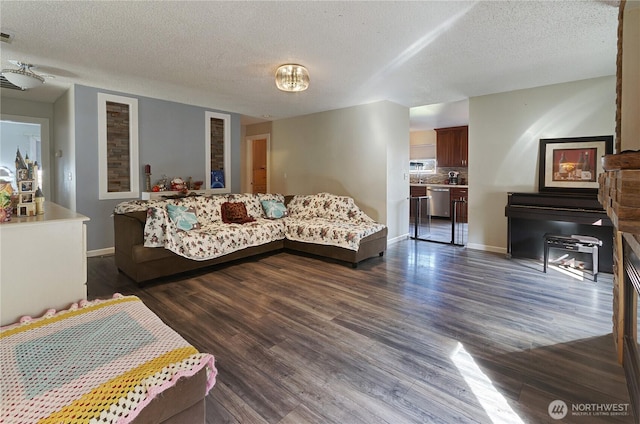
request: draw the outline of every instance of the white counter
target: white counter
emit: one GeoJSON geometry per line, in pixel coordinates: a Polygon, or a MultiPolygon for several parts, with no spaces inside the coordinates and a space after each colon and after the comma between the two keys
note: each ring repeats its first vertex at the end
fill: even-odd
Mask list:
{"type": "Polygon", "coordinates": [[[0,325],[5,325],[15,322],[23,315],[40,316],[49,308],[61,309],[68,308],[70,304],[86,298],[86,281],[87,277],[86,260],[86,224],[89,218],[54,203],[44,201],[45,214],[27,217],[12,216],[11,221],[0,224],[0,325]]]}
{"type": "Polygon", "coordinates": [[[421,183],[423,184],[415,183],[411,183],[410,186],[416,186],[435,187],[456,188],[466,188],[470,187],[467,185],[463,185],[457,184],[459,185],[449,184],[441,184],[421,183]]]}

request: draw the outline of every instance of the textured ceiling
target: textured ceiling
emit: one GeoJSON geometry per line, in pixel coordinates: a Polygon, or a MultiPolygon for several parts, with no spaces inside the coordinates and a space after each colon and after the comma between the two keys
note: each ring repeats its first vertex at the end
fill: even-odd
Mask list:
{"type": "MultiPolygon", "coordinates": [[[[11,43],[2,43],[2,68],[11,67],[10,59],[36,64],[40,73],[56,76],[41,87],[23,93],[2,88],[2,96],[52,102],[73,83],[236,112],[248,117],[277,119],[385,100],[411,107],[462,101],[475,96],[615,74],[615,66],[618,1],[495,1],[463,2],[441,1],[399,2],[314,1],[224,2],[205,1],[183,2],[151,1],[143,2],[121,1],[43,2],[1,1],[1,29],[14,37],[11,43]],[[298,94],[277,91],[273,78],[277,66],[291,61],[309,67],[311,88],[298,94]]],[[[412,128],[421,116],[433,116],[432,109],[424,115],[412,110],[412,128]]]]}

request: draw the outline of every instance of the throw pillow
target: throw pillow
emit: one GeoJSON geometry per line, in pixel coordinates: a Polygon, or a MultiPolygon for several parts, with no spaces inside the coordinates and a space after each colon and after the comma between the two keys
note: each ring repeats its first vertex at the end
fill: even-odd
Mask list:
{"type": "Polygon", "coordinates": [[[285,205],[281,202],[273,200],[262,200],[261,203],[265,213],[266,217],[270,219],[278,219],[287,216],[287,210],[285,205]]]}
{"type": "Polygon", "coordinates": [[[170,219],[176,226],[179,231],[188,231],[194,229],[199,229],[200,225],[198,222],[195,209],[191,207],[180,205],[167,204],[166,206],[168,214],[170,219]]]}
{"type": "Polygon", "coordinates": [[[225,223],[237,223],[241,224],[243,223],[255,221],[253,217],[248,216],[245,204],[241,202],[226,202],[222,204],[221,209],[222,221],[225,223]]]}

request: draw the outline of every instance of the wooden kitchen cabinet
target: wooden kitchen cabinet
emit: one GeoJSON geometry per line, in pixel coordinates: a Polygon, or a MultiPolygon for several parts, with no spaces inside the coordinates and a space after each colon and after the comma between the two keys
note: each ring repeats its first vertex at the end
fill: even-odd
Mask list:
{"type": "Polygon", "coordinates": [[[460,126],[454,127],[435,129],[437,135],[436,144],[437,167],[468,167],[468,126],[460,126]]]}
{"type": "MultiPolygon", "coordinates": [[[[463,223],[468,223],[468,189],[466,188],[451,187],[450,190],[451,207],[453,210],[454,204],[453,201],[456,200],[464,200],[464,203],[457,203],[456,218],[456,222],[463,223]]],[[[451,217],[453,217],[453,211],[452,209],[451,213],[451,217]]]]}
{"type": "MultiPolygon", "coordinates": [[[[410,186],[410,195],[412,198],[415,197],[426,196],[427,191],[427,187],[425,186],[410,186]]],[[[415,214],[415,201],[411,200],[413,201],[410,201],[410,218],[414,218],[415,214]]]]}
{"type": "Polygon", "coordinates": [[[426,196],[427,188],[426,186],[410,186],[410,196],[413,197],[426,196]]]}

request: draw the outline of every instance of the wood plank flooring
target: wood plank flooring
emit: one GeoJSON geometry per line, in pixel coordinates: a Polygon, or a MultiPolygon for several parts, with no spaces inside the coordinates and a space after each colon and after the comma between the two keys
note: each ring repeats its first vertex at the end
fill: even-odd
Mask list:
{"type": "Polygon", "coordinates": [[[509,260],[500,255],[451,246],[408,240],[392,245],[384,257],[367,260],[356,269],[344,264],[283,252],[216,267],[206,271],[161,280],[139,287],[115,269],[113,257],[88,258],[88,297],[107,297],[115,292],[137,295],[158,315],[198,349],[214,354],[219,373],[216,385],[207,398],[207,423],[275,424],[330,423],[556,423],[634,423],[632,416],[577,416],[570,411],[562,421],[553,420],[546,411],[550,402],[557,399],[573,404],[629,403],[622,367],[616,363],[611,330],[612,302],[611,275],[600,274],[598,283],[580,281],[553,269],[543,275],[541,262],[509,260]]]}
{"type": "MultiPolygon", "coordinates": [[[[423,218],[419,224],[418,239],[446,243],[450,243],[452,239],[452,224],[450,219],[433,217],[430,221],[426,218],[423,218]]],[[[454,243],[463,246],[467,244],[468,238],[468,223],[457,222],[454,237],[454,243]]],[[[415,233],[415,225],[412,218],[410,221],[409,234],[413,237],[415,233]]]]}

